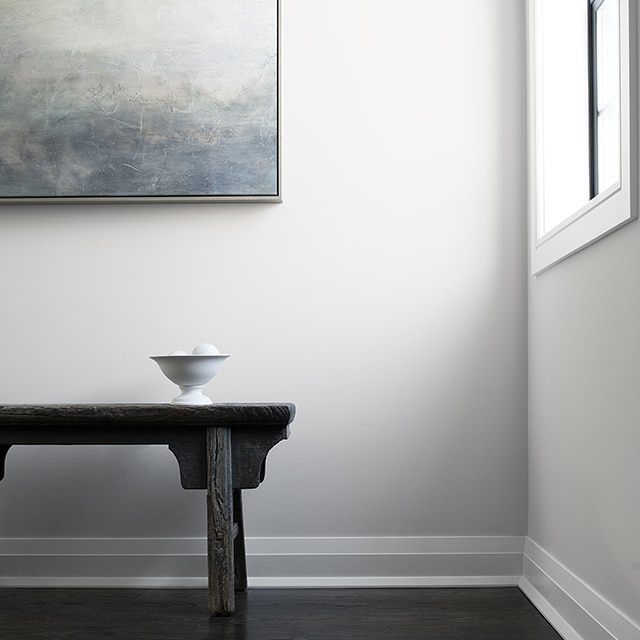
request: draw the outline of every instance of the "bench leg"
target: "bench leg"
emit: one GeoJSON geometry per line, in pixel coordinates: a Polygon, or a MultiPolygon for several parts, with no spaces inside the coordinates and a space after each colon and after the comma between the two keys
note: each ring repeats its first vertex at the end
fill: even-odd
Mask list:
{"type": "Polygon", "coordinates": [[[234,541],[234,552],[235,590],[240,591],[246,590],[248,583],[247,577],[246,556],[243,517],[242,494],[240,489],[233,489],[233,519],[237,529],[236,535],[234,541]]]}
{"type": "Polygon", "coordinates": [[[6,456],[9,450],[12,445],[0,444],[0,480],[4,479],[5,469],[5,462],[6,456]]]}
{"type": "Polygon", "coordinates": [[[209,612],[213,615],[230,615],[235,608],[233,543],[233,509],[231,431],[224,427],[212,427],[207,429],[207,536],[209,612]]]}

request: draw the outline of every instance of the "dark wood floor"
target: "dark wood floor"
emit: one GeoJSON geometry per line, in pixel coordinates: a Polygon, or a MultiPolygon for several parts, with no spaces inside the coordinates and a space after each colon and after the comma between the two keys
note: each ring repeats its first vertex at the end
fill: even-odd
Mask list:
{"type": "Polygon", "coordinates": [[[206,591],[197,589],[24,589],[2,588],[0,592],[0,639],[8,640],[350,640],[561,640],[561,638],[517,588],[385,589],[253,589],[237,594],[237,612],[232,618],[217,618],[208,616],[206,591]]]}

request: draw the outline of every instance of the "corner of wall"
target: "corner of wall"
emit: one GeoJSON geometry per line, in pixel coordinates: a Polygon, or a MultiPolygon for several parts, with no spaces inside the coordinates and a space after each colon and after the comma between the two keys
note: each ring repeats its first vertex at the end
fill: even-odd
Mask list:
{"type": "Polygon", "coordinates": [[[597,593],[532,540],[528,537],[525,542],[523,565],[523,575],[519,585],[523,592],[565,640],[640,640],[640,628],[609,603],[603,596],[597,593]]]}

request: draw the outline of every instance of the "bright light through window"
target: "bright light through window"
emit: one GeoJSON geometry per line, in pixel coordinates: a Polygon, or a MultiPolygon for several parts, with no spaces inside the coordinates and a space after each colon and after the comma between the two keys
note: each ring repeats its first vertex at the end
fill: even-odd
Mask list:
{"type": "Polygon", "coordinates": [[[597,241],[638,216],[638,129],[637,80],[638,0],[527,0],[529,37],[529,150],[531,272],[538,274],[597,241]]]}
{"type": "Polygon", "coordinates": [[[619,16],[617,0],[592,0],[592,5],[594,68],[593,82],[594,105],[592,135],[594,139],[593,154],[592,197],[617,183],[619,179],[620,137],[619,60],[619,16]]]}

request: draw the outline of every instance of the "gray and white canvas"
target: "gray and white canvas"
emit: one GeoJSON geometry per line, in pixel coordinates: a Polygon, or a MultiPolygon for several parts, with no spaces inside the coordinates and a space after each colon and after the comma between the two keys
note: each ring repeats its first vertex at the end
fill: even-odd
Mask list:
{"type": "Polygon", "coordinates": [[[0,198],[211,196],[278,196],[277,0],[12,0],[0,0],[0,198]]]}

